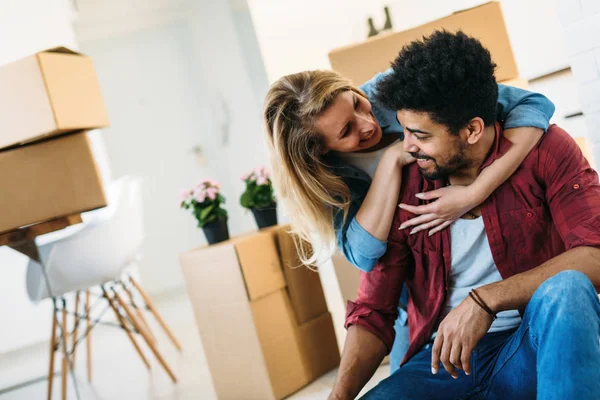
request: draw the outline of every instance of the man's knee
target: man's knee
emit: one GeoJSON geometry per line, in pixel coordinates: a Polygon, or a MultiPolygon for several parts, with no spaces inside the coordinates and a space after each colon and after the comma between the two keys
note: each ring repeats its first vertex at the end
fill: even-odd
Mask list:
{"type": "Polygon", "coordinates": [[[584,273],[574,270],[565,270],[547,279],[536,291],[534,295],[531,299],[532,303],[540,302],[547,306],[554,307],[562,305],[569,307],[575,306],[582,302],[588,301],[590,298],[595,299],[595,290],[592,283],[584,273]]]}

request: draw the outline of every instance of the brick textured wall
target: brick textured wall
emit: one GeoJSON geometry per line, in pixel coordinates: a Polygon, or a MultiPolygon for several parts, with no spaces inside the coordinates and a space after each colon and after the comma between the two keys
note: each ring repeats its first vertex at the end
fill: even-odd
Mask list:
{"type": "Polygon", "coordinates": [[[560,17],[564,35],[565,46],[568,53],[572,71],[577,83],[579,97],[588,127],[588,142],[597,167],[600,162],[600,0],[560,0],[558,13],[560,17]]]}

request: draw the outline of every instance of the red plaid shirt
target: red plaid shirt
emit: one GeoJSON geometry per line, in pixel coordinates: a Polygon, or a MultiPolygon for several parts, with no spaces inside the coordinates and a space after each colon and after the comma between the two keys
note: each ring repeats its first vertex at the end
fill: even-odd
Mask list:
{"type": "MultiPolygon", "coordinates": [[[[574,140],[561,128],[553,124],[514,174],[480,206],[487,236],[496,266],[504,279],[536,267],[569,249],[580,246],[600,246],[600,186],[597,173],[588,164],[574,140]]],[[[415,354],[429,341],[445,304],[448,290],[448,278],[451,267],[449,228],[430,237],[424,231],[409,236],[408,229],[400,231],[399,226],[414,216],[399,208],[394,217],[386,253],[371,272],[361,274],[360,288],[355,302],[348,302],[346,326],[360,325],[379,337],[391,351],[395,334],[393,327],[402,286],[405,281],[409,291],[408,313],[410,338],[410,346],[403,363],[415,354]]],[[[399,202],[414,204],[418,201],[414,194],[439,188],[443,182],[430,182],[421,177],[417,165],[413,164],[403,170],[403,185],[399,202]]],[[[496,124],[496,139],[483,169],[507,151],[511,144],[502,134],[500,126],[496,124]]]]}

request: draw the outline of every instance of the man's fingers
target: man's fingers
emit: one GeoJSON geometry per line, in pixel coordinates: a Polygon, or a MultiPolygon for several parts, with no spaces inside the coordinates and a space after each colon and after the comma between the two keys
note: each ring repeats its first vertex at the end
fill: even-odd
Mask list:
{"type": "Polygon", "coordinates": [[[432,361],[431,365],[432,371],[433,374],[437,374],[439,369],[440,359],[440,355],[443,342],[443,338],[439,332],[434,341],[434,343],[432,349],[432,361]]]}
{"type": "Polygon", "coordinates": [[[429,229],[438,225],[444,221],[440,219],[436,219],[432,221],[427,223],[422,224],[414,228],[410,233],[410,234],[414,234],[419,232],[420,231],[429,229]]]}
{"type": "Polygon", "coordinates": [[[430,222],[437,218],[435,215],[431,214],[427,214],[416,217],[404,222],[399,228],[400,230],[405,229],[412,226],[419,225],[421,224],[430,222]]]}
{"type": "Polygon", "coordinates": [[[446,221],[444,222],[433,229],[429,231],[428,235],[431,236],[436,233],[441,231],[449,226],[454,221],[446,221]]]}
{"type": "Polygon", "coordinates": [[[452,344],[451,340],[446,339],[443,344],[441,352],[440,359],[444,367],[453,378],[456,379],[459,377],[454,367],[450,361],[450,355],[452,344]]]}
{"type": "Polygon", "coordinates": [[[429,204],[425,205],[415,206],[403,203],[399,204],[400,208],[405,210],[411,213],[419,215],[432,213],[433,212],[437,209],[437,205],[434,203],[429,204]]]}
{"type": "Polygon", "coordinates": [[[462,345],[458,342],[453,345],[451,350],[450,353],[450,363],[460,370],[464,370],[462,363],[461,357],[462,353],[462,345]]]}
{"type": "Polygon", "coordinates": [[[472,374],[471,373],[471,369],[470,358],[472,352],[472,348],[470,347],[463,347],[461,353],[461,362],[463,367],[463,371],[468,375],[472,374]]]}

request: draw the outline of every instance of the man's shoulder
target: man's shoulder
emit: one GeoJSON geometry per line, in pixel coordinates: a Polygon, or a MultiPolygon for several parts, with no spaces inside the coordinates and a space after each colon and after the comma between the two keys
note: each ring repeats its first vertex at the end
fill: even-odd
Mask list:
{"type": "Polygon", "coordinates": [[[563,129],[557,125],[554,124],[549,127],[540,140],[537,147],[539,165],[542,171],[549,170],[551,171],[557,168],[561,168],[561,164],[566,160],[570,160],[581,163],[587,163],[581,149],[573,137],[563,129]]]}

